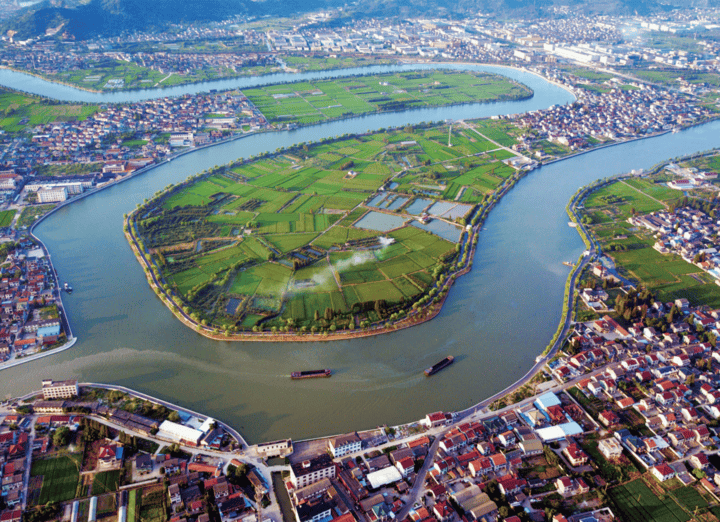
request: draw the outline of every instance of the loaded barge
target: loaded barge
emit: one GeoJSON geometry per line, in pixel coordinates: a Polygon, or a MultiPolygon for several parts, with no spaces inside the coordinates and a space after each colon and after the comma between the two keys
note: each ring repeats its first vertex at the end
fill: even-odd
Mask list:
{"type": "Polygon", "coordinates": [[[291,378],[294,379],[319,378],[331,377],[332,371],[329,369],[323,369],[321,370],[316,370],[293,372],[291,374],[291,378]]]}
{"type": "Polygon", "coordinates": [[[451,355],[445,358],[431,367],[425,370],[424,372],[427,377],[431,376],[443,369],[452,364],[454,360],[454,356],[451,355]]]}

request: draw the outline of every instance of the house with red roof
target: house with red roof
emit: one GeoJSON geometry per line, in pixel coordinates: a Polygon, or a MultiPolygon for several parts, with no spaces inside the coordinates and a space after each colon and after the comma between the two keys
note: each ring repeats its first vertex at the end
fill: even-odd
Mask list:
{"type": "Polygon", "coordinates": [[[667,463],[663,463],[658,465],[651,468],[651,472],[659,481],[663,482],[675,477],[675,472],[667,463]]]}
{"type": "Polygon", "coordinates": [[[407,477],[410,473],[414,471],[414,463],[413,459],[409,457],[405,457],[397,462],[396,465],[397,469],[399,470],[403,477],[407,477]]]}
{"type": "Polygon", "coordinates": [[[619,424],[620,420],[618,416],[613,411],[609,410],[603,410],[598,416],[601,423],[608,427],[613,426],[619,424]]]}
{"type": "Polygon", "coordinates": [[[570,463],[571,465],[576,467],[579,466],[584,465],[588,462],[589,458],[587,454],[575,443],[574,443],[567,446],[563,451],[563,453],[570,463]]]}
{"type": "Polygon", "coordinates": [[[433,507],[433,513],[439,522],[445,522],[451,520],[455,513],[453,509],[447,501],[442,501],[437,503],[433,507]]]}

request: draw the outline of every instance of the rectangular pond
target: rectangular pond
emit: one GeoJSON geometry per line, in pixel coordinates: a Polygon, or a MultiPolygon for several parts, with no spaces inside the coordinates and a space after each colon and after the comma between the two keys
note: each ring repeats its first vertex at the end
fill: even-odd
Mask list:
{"type": "Polygon", "coordinates": [[[432,220],[427,224],[423,224],[417,221],[413,221],[411,224],[416,227],[436,235],[442,238],[455,243],[459,240],[462,229],[458,227],[439,220],[432,220]]]}
{"type": "Polygon", "coordinates": [[[391,204],[387,206],[388,210],[390,210],[394,211],[398,209],[407,202],[409,198],[405,197],[397,197],[391,204]]]}
{"type": "Polygon", "coordinates": [[[354,227],[370,230],[385,232],[402,226],[405,220],[400,216],[390,215],[378,212],[370,211],[361,219],[355,223],[354,227]]]}
{"type": "Polygon", "coordinates": [[[426,207],[431,204],[433,200],[429,199],[422,198],[418,198],[405,209],[405,213],[406,212],[413,215],[417,215],[421,214],[426,207]]]}
{"type": "Polygon", "coordinates": [[[387,194],[380,194],[376,196],[375,196],[371,201],[367,203],[367,206],[374,207],[379,207],[380,205],[387,196],[387,194]]]}

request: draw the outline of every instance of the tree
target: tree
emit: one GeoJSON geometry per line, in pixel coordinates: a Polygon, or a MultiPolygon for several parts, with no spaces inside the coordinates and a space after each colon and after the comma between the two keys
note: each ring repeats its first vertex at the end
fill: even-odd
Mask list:
{"type": "Polygon", "coordinates": [[[235,468],[234,475],[235,477],[240,479],[246,476],[247,472],[249,471],[248,468],[247,464],[241,463],[243,464],[241,464],[235,468]]]}
{"type": "Polygon", "coordinates": [[[177,411],[173,411],[169,414],[168,419],[169,421],[174,422],[178,422],[181,420],[178,412],[177,411]]]}
{"type": "Polygon", "coordinates": [[[70,440],[70,436],[71,434],[70,430],[67,426],[64,426],[57,428],[53,436],[53,444],[57,447],[63,447],[67,446],[70,440]]]}

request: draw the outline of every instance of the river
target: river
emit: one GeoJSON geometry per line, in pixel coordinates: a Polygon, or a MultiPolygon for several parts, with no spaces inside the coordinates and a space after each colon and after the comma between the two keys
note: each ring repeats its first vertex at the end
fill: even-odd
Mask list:
{"type": "Polygon", "coordinates": [[[518,112],[569,101],[570,94],[527,73],[535,98],[525,101],[410,111],[400,114],[380,114],[289,131],[254,136],[188,154],[143,175],[61,209],[35,230],[46,244],[62,280],[68,280],[76,291],[64,301],[78,344],[65,352],[1,372],[3,393],[21,394],[38,388],[42,377],[120,384],[201,411],[234,425],[251,442],[283,437],[304,438],[409,421],[432,411],[462,409],[498,391],[524,374],[554,334],[562,307],[564,284],[570,270],[561,261],[576,260],[584,247],[576,231],[568,226],[565,205],[576,189],[595,179],[631,169],[646,168],[663,159],[720,146],[720,123],[712,123],[677,133],[603,149],[538,169],[518,183],[492,211],[479,238],[473,270],[455,285],[438,318],[402,332],[351,341],[304,343],[215,342],[204,338],[177,321],[151,291],[122,234],[123,215],[159,189],[209,167],[274,148],[335,135],[423,121],[518,112]],[[289,372],[311,368],[333,368],[331,379],[291,381],[289,372]],[[451,353],[457,363],[430,379],[421,371],[451,353]]]}

